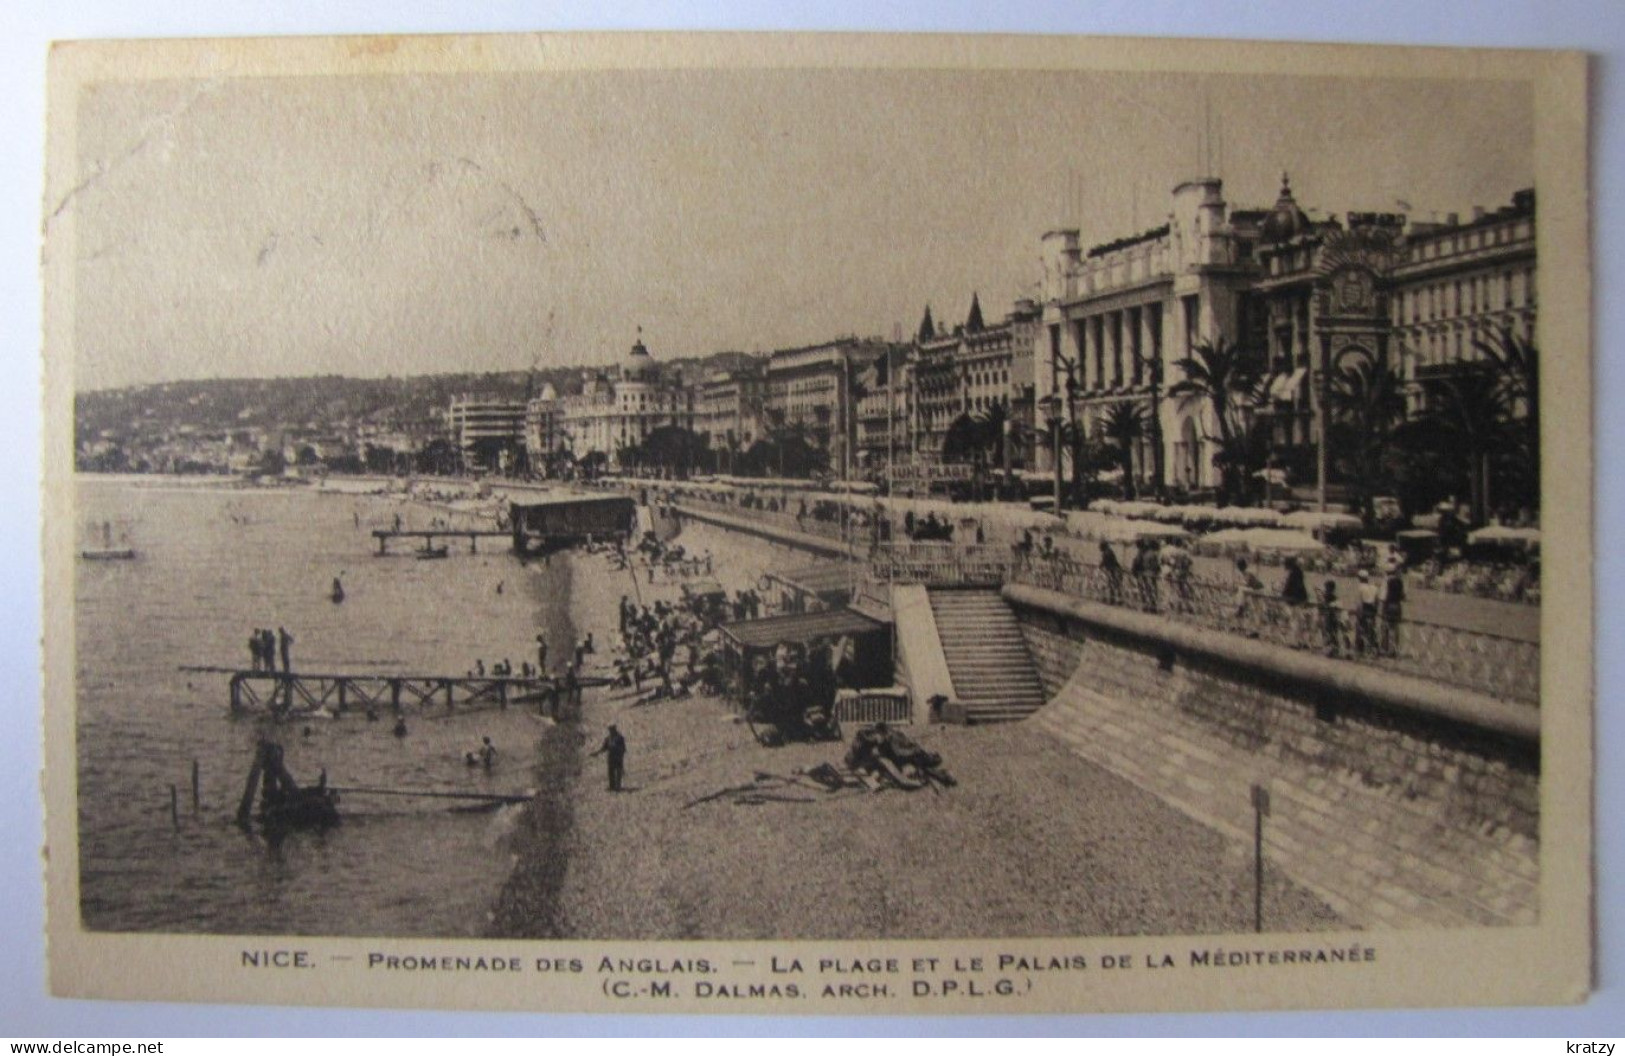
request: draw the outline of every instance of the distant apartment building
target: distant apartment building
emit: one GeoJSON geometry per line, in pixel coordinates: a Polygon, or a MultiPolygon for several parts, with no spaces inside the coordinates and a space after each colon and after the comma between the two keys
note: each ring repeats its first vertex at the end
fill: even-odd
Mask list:
{"type": "Polygon", "coordinates": [[[1391,264],[1393,340],[1405,379],[1424,395],[1428,384],[1465,362],[1477,360],[1476,344],[1509,332],[1528,341],[1535,340],[1536,294],[1535,194],[1531,188],[1515,192],[1510,204],[1490,212],[1478,207],[1464,224],[1453,214],[1440,224],[1412,223],[1391,264]]]}
{"type": "Polygon", "coordinates": [[[694,428],[716,454],[720,468],[731,473],[738,455],[746,451],[763,436],[763,415],[766,392],[766,373],[762,364],[752,364],[732,370],[714,372],[700,383],[695,394],[694,428]]]}
{"type": "Polygon", "coordinates": [[[846,337],[813,345],[773,350],[766,365],[766,390],[765,413],[767,425],[801,429],[810,443],[827,454],[831,471],[842,475],[855,460],[856,414],[854,381],[858,373],[886,349],[885,341],[846,337]]]}
{"type": "Polygon", "coordinates": [[[913,371],[917,410],[915,446],[919,457],[929,461],[941,458],[950,426],[962,416],[975,420],[995,419],[1012,423],[1005,431],[1010,440],[1012,465],[1025,466],[1030,459],[1034,390],[1033,353],[1039,315],[1036,303],[1021,299],[1001,323],[986,326],[978,297],[974,294],[965,322],[949,331],[935,333],[928,308],[915,345],[913,371]]]}
{"type": "Polygon", "coordinates": [[[872,478],[881,479],[892,467],[913,461],[914,456],[913,433],[914,404],[912,350],[908,344],[890,344],[859,373],[857,383],[857,441],[858,463],[872,478]]]}
{"type": "Polygon", "coordinates": [[[515,455],[522,444],[526,406],[521,402],[465,395],[452,398],[446,419],[451,441],[459,448],[465,469],[477,472],[507,471],[512,468],[515,455]]]}

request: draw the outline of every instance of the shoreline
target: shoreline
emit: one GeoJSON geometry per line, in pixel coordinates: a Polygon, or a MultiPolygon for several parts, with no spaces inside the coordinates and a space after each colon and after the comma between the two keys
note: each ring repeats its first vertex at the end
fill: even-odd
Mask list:
{"type": "MultiPolygon", "coordinates": [[[[491,937],[544,939],[561,937],[559,893],[568,866],[575,832],[573,802],[581,767],[582,734],[579,714],[556,721],[537,738],[532,761],[538,794],[524,806],[512,836],[512,864],[490,911],[486,934],[491,937]]],[[[566,632],[563,643],[549,639],[549,662],[580,640],[582,621],[577,609],[578,560],[585,556],[567,551],[556,565],[549,561],[546,588],[564,591],[566,604],[557,608],[566,632]]]]}

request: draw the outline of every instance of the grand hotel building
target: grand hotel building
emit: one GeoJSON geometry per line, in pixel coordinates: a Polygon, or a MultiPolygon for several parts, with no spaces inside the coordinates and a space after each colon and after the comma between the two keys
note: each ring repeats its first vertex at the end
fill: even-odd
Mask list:
{"type": "MultiPolygon", "coordinates": [[[[1427,223],[1399,214],[1351,212],[1337,217],[1311,218],[1298,204],[1286,177],[1270,209],[1231,209],[1219,178],[1189,180],[1173,189],[1166,223],[1085,249],[1078,229],[1057,229],[1043,235],[1044,281],[1034,359],[1035,428],[1071,410],[1085,430],[1096,433],[1113,403],[1139,402],[1151,424],[1134,454],[1135,477],[1147,485],[1159,474],[1170,487],[1200,490],[1218,485],[1212,411],[1203,401],[1169,398],[1168,391],[1184,377],[1178,363],[1203,342],[1225,341],[1251,350],[1266,381],[1263,407],[1277,463],[1295,486],[1311,484],[1319,473],[1320,413],[1326,379],[1344,356],[1357,353],[1383,357],[1403,378],[1413,410],[1426,400],[1427,382],[1477,358],[1475,343],[1508,331],[1532,339],[1536,320],[1534,191],[1519,190],[1505,207],[1427,223]]],[[[1053,452],[1039,446],[1039,466],[1053,467],[1053,452]]]]}

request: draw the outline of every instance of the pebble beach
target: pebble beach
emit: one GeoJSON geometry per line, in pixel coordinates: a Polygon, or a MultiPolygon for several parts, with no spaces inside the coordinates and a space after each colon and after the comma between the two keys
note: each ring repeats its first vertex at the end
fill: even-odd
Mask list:
{"type": "MultiPolygon", "coordinates": [[[[841,763],[846,745],[832,742],[762,748],[726,701],[703,696],[639,705],[633,690],[588,689],[580,717],[547,730],[538,749],[538,798],[527,807],[514,835],[515,866],[492,914],[491,934],[504,937],[626,939],[854,939],[1227,933],[1252,930],[1253,849],[1205,827],[1131,784],[1076,756],[1032,724],[910,727],[909,735],[942,757],[957,785],[913,791],[820,790],[795,779],[796,770],[841,763]],[[629,742],[624,790],[607,791],[603,759],[587,757],[614,722],[629,742]]],[[[618,600],[631,590],[627,571],[612,571],[605,555],[578,553],[567,556],[574,632],[612,641],[618,600]]],[[[765,569],[807,560],[760,540],[690,523],[678,540],[692,553],[727,554],[717,565],[717,577],[729,591],[753,584],[765,569]]],[[[1304,931],[1347,926],[1312,894],[1266,869],[1265,929],[1304,931]]],[[[639,583],[644,601],[678,596],[678,585],[639,583]]]]}

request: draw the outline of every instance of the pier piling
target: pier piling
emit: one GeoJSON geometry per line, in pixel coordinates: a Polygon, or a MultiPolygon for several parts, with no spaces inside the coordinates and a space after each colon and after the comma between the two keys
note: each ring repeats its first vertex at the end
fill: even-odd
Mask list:
{"type": "Polygon", "coordinates": [[[193,758],[191,768],[191,779],[192,801],[194,813],[200,811],[200,768],[199,761],[193,758]]]}
{"type": "Polygon", "coordinates": [[[170,794],[170,802],[173,827],[178,830],[179,826],[178,807],[178,787],[174,784],[170,784],[169,788],[170,794]]]}

